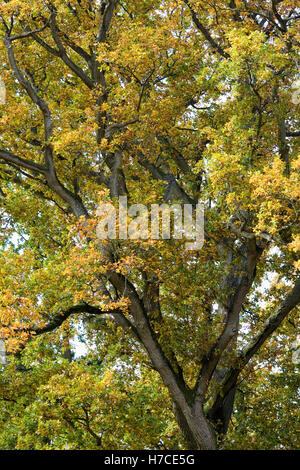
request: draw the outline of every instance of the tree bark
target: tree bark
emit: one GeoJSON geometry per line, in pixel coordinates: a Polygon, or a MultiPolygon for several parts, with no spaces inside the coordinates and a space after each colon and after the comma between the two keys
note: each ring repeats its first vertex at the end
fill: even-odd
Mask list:
{"type": "Polygon", "coordinates": [[[188,450],[217,450],[217,445],[216,434],[207,420],[204,415],[204,413],[200,416],[194,416],[190,408],[190,415],[187,417],[186,413],[182,410],[178,404],[173,403],[173,407],[174,415],[179,426],[181,432],[186,442],[186,446],[188,450]]]}

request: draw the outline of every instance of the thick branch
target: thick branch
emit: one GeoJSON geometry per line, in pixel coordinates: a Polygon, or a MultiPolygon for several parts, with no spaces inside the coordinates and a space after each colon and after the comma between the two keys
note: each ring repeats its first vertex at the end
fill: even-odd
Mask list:
{"type": "Polygon", "coordinates": [[[47,168],[43,166],[32,161],[27,160],[19,157],[8,151],[2,150],[0,148],[0,158],[2,159],[9,164],[12,164],[26,169],[29,170],[43,174],[46,174],[47,170],[47,168]]]}
{"type": "Polygon", "coordinates": [[[76,64],[73,62],[67,54],[64,46],[60,39],[59,34],[59,30],[56,24],[56,15],[54,12],[51,16],[50,24],[52,36],[58,48],[59,53],[57,54],[74,73],[84,82],[89,89],[93,89],[95,85],[94,81],[76,64]]]}
{"type": "Polygon", "coordinates": [[[48,106],[44,100],[39,96],[37,91],[34,87],[25,77],[21,71],[16,61],[13,47],[10,38],[6,37],[4,40],[11,69],[14,73],[17,79],[33,102],[39,107],[42,113],[44,118],[45,138],[46,143],[51,137],[53,128],[52,127],[52,119],[50,110],[48,106]]]}
{"type": "Polygon", "coordinates": [[[231,367],[227,372],[223,381],[222,386],[208,412],[208,415],[211,419],[221,405],[224,398],[235,385],[238,377],[240,373],[245,367],[253,356],[258,352],[266,341],[281,324],[287,316],[300,302],[300,278],[298,278],[293,288],[284,301],[280,305],[276,312],[268,318],[260,330],[239,354],[238,354],[235,367],[231,367]]]}
{"type": "Polygon", "coordinates": [[[216,368],[223,353],[231,341],[238,334],[239,317],[242,306],[251,287],[255,277],[257,261],[261,255],[262,251],[256,244],[256,240],[247,240],[246,257],[242,258],[245,264],[240,267],[234,267],[232,271],[226,279],[224,288],[230,292],[225,306],[226,312],[226,320],[225,325],[221,334],[207,356],[204,359],[195,388],[195,406],[197,407],[203,400],[211,378],[216,368]]]}
{"type": "Polygon", "coordinates": [[[297,306],[300,302],[300,277],[296,282],[293,289],[286,298],[281,304],[277,311],[267,319],[263,326],[261,331],[253,338],[243,350],[240,355],[243,363],[243,367],[247,364],[252,357],[261,347],[264,343],[278,327],[291,310],[297,306]]]}
{"type": "Polygon", "coordinates": [[[175,371],[165,355],[158,342],[155,334],[151,326],[142,301],[139,297],[133,285],[122,275],[114,272],[108,273],[108,278],[115,288],[130,300],[130,312],[134,319],[134,324],[141,340],[150,357],[155,368],[160,373],[165,384],[170,391],[174,399],[182,409],[187,405],[186,397],[189,393],[189,389],[178,374],[175,371]]]}
{"type": "Polygon", "coordinates": [[[105,42],[107,34],[113,15],[113,14],[118,2],[118,0],[106,0],[103,4],[103,12],[102,21],[98,31],[97,37],[97,41],[101,43],[105,42]]]}
{"type": "MultiPolygon", "coordinates": [[[[45,139],[46,143],[44,147],[44,156],[46,168],[40,166],[32,165],[40,172],[44,173],[49,187],[68,204],[69,204],[74,214],[78,217],[83,216],[88,217],[88,213],[79,197],[75,195],[61,184],[57,177],[53,161],[52,148],[50,141],[53,129],[51,112],[47,104],[39,95],[37,91],[31,83],[25,78],[16,61],[13,47],[9,37],[4,38],[10,65],[17,79],[33,102],[39,107],[42,112],[44,119],[45,139]]],[[[14,163],[12,160],[12,156],[3,154],[3,158],[16,164],[20,164],[21,166],[28,165],[28,162],[20,159],[18,163],[14,156],[14,163]]]]}
{"type": "Polygon", "coordinates": [[[26,38],[43,31],[44,30],[45,30],[49,23],[49,19],[44,25],[43,27],[33,30],[25,31],[27,32],[19,35],[11,36],[10,37],[10,41],[14,41],[20,39],[26,38]]]}
{"type": "Polygon", "coordinates": [[[174,200],[177,201],[181,201],[185,204],[194,204],[198,203],[192,199],[182,188],[178,183],[175,176],[171,173],[164,172],[163,170],[147,160],[142,154],[140,154],[139,163],[150,172],[155,179],[165,181],[168,183],[165,194],[164,198],[166,201],[170,201],[174,200]]]}
{"type": "Polygon", "coordinates": [[[184,2],[188,7],[191,13],[193,21],[195,25],[203,35],[210,44],[214,50],[216,50],[222,57],[226,58],[230,58],[230,55],[224,51],[220,45],[213,39],[210,33],[207,28],[203,25],[199,19],[199,18],[188,0],[184,0],[184,2]]]}
{"type": "Polygon", "coordinates": [[[56,315],[48,324],[43,327],[38,327],[27,329],[25,330],[40,336],[41,334],[53,331],[62,325],[72,314],[79,313],[86,313],[94,315],[103,315],[107,314],[112,315],[118,315],[123,312],[118,309],[110,311],[102,311],[99,307],[93,306],[85,303],[83,304],[75,305],[64,311],[56,315]]]}
{"type": "Polygon", "coordinates": [[[191,174],[191,169],[189,165],[184,157],[181,152],[174,147],[169,141],[168,137],[166,136],[158,135],[157,138],[159,142],[166,146],[169,150],[171,156],[177,164],[180,169],[185,173],[191,174]]]}

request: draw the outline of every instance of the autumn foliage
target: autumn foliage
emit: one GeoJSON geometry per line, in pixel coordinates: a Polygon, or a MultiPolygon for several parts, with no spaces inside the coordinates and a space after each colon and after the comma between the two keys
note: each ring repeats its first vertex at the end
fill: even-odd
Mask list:
{"type": "Polygon", "coordinates": [[[0,4],[0,77],[7,94],[0,107],[0,193],[1,215],[0,253],[0,335],[3,352],[0,379],[0,447],[6,449],[296,449],[297,329],[300,295],[299,264],[299,70],[299,9],[295,0],[211,0],[121,0],[6,0],[0,4]],[[205,204],[205,243],[201,250],[187,251],[182,240],[114,240],[99,242],[96,235],[97,206],[105,201],[117,204],[118,197],[126,195],[130,204],[205,204]]]}

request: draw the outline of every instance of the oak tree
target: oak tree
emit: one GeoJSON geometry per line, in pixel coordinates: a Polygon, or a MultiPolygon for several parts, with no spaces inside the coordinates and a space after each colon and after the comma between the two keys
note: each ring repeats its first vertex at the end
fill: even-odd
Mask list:
{"type": "MultiPolygon", "coordinates": [[[[9,432],[19,431],[19,448],[65,447],[64,434],[69,429],[67,445],[76,447],[129,448],[159,446],[158,435],[166,448],[215,449],[222,446],[231,421],[238,427],[230,429],[231,447],[238,447],[244,432],[251,448],[254,434],[262,439],[261,448],[273,446],[259,434],[259,426],[245,406],[268,410],[251,392],[251,385],[258,394],[283,404],[290,414],[293,400],[281,391],[291,383],[295,366],[291,361],[291,343],[295,340],[296,315],[300,297],[299,262],[299,173],[298,138],[299,104],[297,86],[299,42],[299,11],[296,0],[215,1],[189,0],[68,0],[4,0],[0,5],[1,79],[6,89],[6,99],[0,106],[1,260],[1,336],[7,350],[0,398],[14,411],[9,432]],[[127,196],[129,204],[204,204],[205,213],[205,242],[201,250],[186,250],[182,240],[118,239],[99,242],[96,233],[98,204],[110,202],[116,205],[119,196],[127,196]],[[73,359],[68,342],[80,334],[91,347],[90,359],[73,359]],[[112,437],[117,422],[131,422],[131,436],[119,431],[112,437]],[[45,420],[40,429],[41,440],[34,441],[35,422],[41,414],[45,420]],[[49,440],[48,420],[53,424],[54,438],[49,440]],[[174,418],[183,436],[177,434],[174,418]]],[[[278,433],[273,445],[290,447],[295,441],[278,433]]]]}

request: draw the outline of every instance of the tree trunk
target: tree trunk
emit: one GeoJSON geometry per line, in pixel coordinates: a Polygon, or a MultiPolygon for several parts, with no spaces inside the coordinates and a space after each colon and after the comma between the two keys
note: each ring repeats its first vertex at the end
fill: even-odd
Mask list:
{"type": "Polygon", "coordinates": [[[173,409],[176,420],[179,426],[181,432],[186,442],[188,450],[217,450],[217,445],[216,436],[211,426],[205,417],[203,412],[198,416],[193,415],[193,413],[191,409],[183,411],[179,405],[173,402],[173,409]]]}

